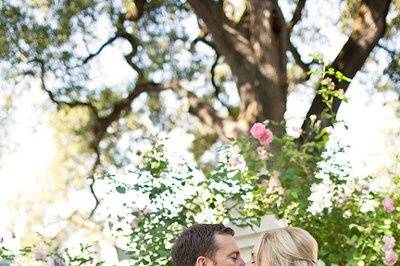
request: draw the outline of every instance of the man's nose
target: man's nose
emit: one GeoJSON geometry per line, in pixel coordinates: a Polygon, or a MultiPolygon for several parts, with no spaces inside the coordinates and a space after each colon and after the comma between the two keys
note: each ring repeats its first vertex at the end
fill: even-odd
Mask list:
{"type": "Polygon", "coordinates": [[[241,257],[240,260],[239,266],[246,266],[247,265],[241,257]]]}

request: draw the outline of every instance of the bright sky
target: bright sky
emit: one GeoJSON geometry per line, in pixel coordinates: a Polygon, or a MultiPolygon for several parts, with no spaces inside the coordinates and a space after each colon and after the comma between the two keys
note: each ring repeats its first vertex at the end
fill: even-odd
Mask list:
{"type": "MultiPolygon", "coordinates": [[[[56,152],[53,140],[51,128],[46,124],[46,113],[42,112],[39,107],[43,103],[48,102],[48,98],[35,85],[18,99],[18,108],[15,117],[16,122],[11,131],[12,139],[18,143],[17,150],[6,156],[4,165],[0,170],[0,179],[2,183],[0,190],[0,236],[5,234],[7,221],[7,201],[14,197],[18,191],[29,195],[35,188],[35,179],[46,174],[50,163],[56,152]]],[[[351,103],[342,105],[339,117],[347,121],[350,127],[347,132],[338,132],[344,142],[351,145],[351,149],[348,155],[353,164],[355,173],[362,175],[379,172],[383,166],[388,167],[393,163],[392,151],[388,153],[388,141],[392,141],[385,134],[390,131],[392,132],[399,131],[400,126],[394,111],[398,105],[395,100],[397,96],[392,92],[378,93],[374,91],[371,84],[362,83],[361,80],[369,81],[368,74],[358,74],[347,94],[351,103]]],[[[132,77],[132,71],[125,63],[118,47],[110,48],[105,49],[94,63],[99,65],[93,71],[97,81],[109,85],[116,85],[132,77]]],[[[323,34],[333,37],[324,51],[319,51],[319,44],[310,44],[306,47],[299,47],[301,51],[309,53],[318,51],[324,54],[329,62],[343,44],[346,37],[337,34],[336,27],[327,23],[323,28],[323,34]]],[[[298,126],[301,118],[305,111],[305,102],[309,102],[311,96],[308,89],[301,87],[289,98],[287,118],[291,119],[294,126],[298,126]]],[[[309,17],[314,12],[332,12],[336,7],[330,2],[320,1],[314,0],[316,8],[311,10],[309,17]],[[321,2],[325,5],[332,4],[331,8],[318,8],[321,2]]],[[[173,145],[172,149],[178,146],[182,149],[176,152],[184,154],[191,141],[187,141],[185,145],[173,145]]],[[[374,65],[372,71],[379,70],[379,65],[374,65]]],[[[188,140],[190,140],[191,136],[183,136],[188,140]]],[[[175,135],[174,141],[180,139],[175,135]]]]}
{"type": "Polygon", "coordinates": [[[52,130],[47,126],[46,116],[41,110],[40,106],[46,100],[46,96],[42,93],[38,91],[36,87],[29,90],[17,99],[16,105],[19,106],[15,114],[15,122],[10,133],[11,138],[16,144],[16,150],[5,156],[4,166],[0,168],[0,179],[2,183],[0,187],[0,234],[4,232],[7,221],[7,208],[6,210],[7,201],[15,197],[17,192],[22,192],[26,194],[32,193],[35,188],[35,178],[40,176],[46,173],[48,166],[56,151],[53,141],[52,130]]]}

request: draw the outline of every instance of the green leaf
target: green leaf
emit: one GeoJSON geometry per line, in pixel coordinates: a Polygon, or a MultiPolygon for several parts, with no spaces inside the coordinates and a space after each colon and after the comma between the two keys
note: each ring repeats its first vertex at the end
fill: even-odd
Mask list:
{"type": "Polygon", "coordinates": [[[122,186],[117,186],[116,189],[117,192],[122,194],[126,193],[126,188],[122,186]]]}

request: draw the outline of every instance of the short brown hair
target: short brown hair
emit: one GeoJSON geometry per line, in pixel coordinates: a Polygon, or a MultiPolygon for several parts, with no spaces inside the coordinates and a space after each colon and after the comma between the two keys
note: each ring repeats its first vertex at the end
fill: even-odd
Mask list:
{"type": "Polygon", "coordinates": [[[217,234],[226,234],[234,236],[234,230],[221,224],[197,224],[190,227],[183,231],[176,241],[171,251],[172,259],[172,264],[175,266],[191,266],[195,265],[196,261],[199,256],[203,256],[213,258],[218,248],[216,245],[214,236],[217,234]]]}

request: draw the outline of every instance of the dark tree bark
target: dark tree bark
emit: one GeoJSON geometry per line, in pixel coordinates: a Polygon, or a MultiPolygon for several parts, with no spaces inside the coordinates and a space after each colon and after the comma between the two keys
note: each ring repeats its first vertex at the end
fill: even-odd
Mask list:
{"type": "MultiPolygon", "coordinates": [[[[265,120],[282,121],[286,108],[287,84],[286,68],[287,30],[283,17],[278,5],[275,1],[251,1],[249,8],[249,24],[245,26],[247,30],[243,31],[243,25],[236,25],[226,17],[222,8],[217,2],[210,0],[201,1],[189,0],[190,4],[197,15],[206,25],[219,52],[224,56],[232,71],[236,81],[241,101],[240,112],[236,126],[223,130],[228,137],[234,137],[248,130],[252,123],[265,120]]],[[[283,134],[283,127],[274,127],[276,134],[283,134]]]]}
{"type": "MultiPolygon", "coordinates": [[[[286,24],[276,0],[250,0],[243,19],[236,24],[229,20],[225,15],[220,4],[216,1],[208,0],[199,1],[195,0],[187,0],[197,15],[206,24],[218,51],[222,54],[229,65],[236,80],[241,100],[240,113],[236,126],[222,132],[230,137],[247,130],[252,123],[268,119],[280,122],[284,120],[284,114],[286,110],[286,100],[287,94],[286,49],[292,53],[298,64],[306,73],[310,65],[301,61],[300,55],[290,41],[290,34],[293,28],[301,18],[301,14],[306,4],[306,0],[299,0],[290,23],[286,24]]],[[[385,32],[386,26],[386,18],[391,0],[382,1],[364,0],[360,4],[352,32],[348,40],[330,66],[341,72],[348,77],[353,78],[363,65],[371,52],[385,32]]],[[[320,95],[316,95],[306,116],[308,117],[314,113],[319,119],[325,107],[320,95]]],[[[347,90],[349,84],[345,82],[340,82],[332,77],[338,89],[347,90]]],[[[333,115],[337,113],[341,100],[335,99],[333,105],[333,115]]],[[[284,132],[284,127],[277,127],[273,130],[278,136],[284,132]]],[[[309,120],[305,119],[302,128],[308,130],[309,120]]],[[[323,120],[325,126],[330,125],[331,121],[323,120]]]]}
{"type": "MultiPolygon", "coordinates": [[[[360,4],[355,22],[353,24],[352,32],[349,38],[331,65],[334,69],[339,71],[349,78],[353,78],[360,69],[361,69],[371,52],[385,33],[386,27],[386,19],[391,1],[389,0],[378,1],[370,0],[363,0],[360,4]]],[[[314,114],[321,120],[321,113],[325,108],[320,95],[316,95],[307,114],[306,118],[314,114]]],[[[335,77],[331,77],[335,84],[337,89],[341,89],[345,92],[349,88],[349,83],[344,81],[338,81],[335,77]]],[[[341,101],[339,99],[335,98],[333,102],[333,113],[336,114],[340,106],[341,101]]],[[[307,131],[309,128],[309,120],[305,119],[302,126],[303,130],[307,131]]],[[[329,126],[332,124],[332,120],[323,119],[323,126],[329,126]]]]}

